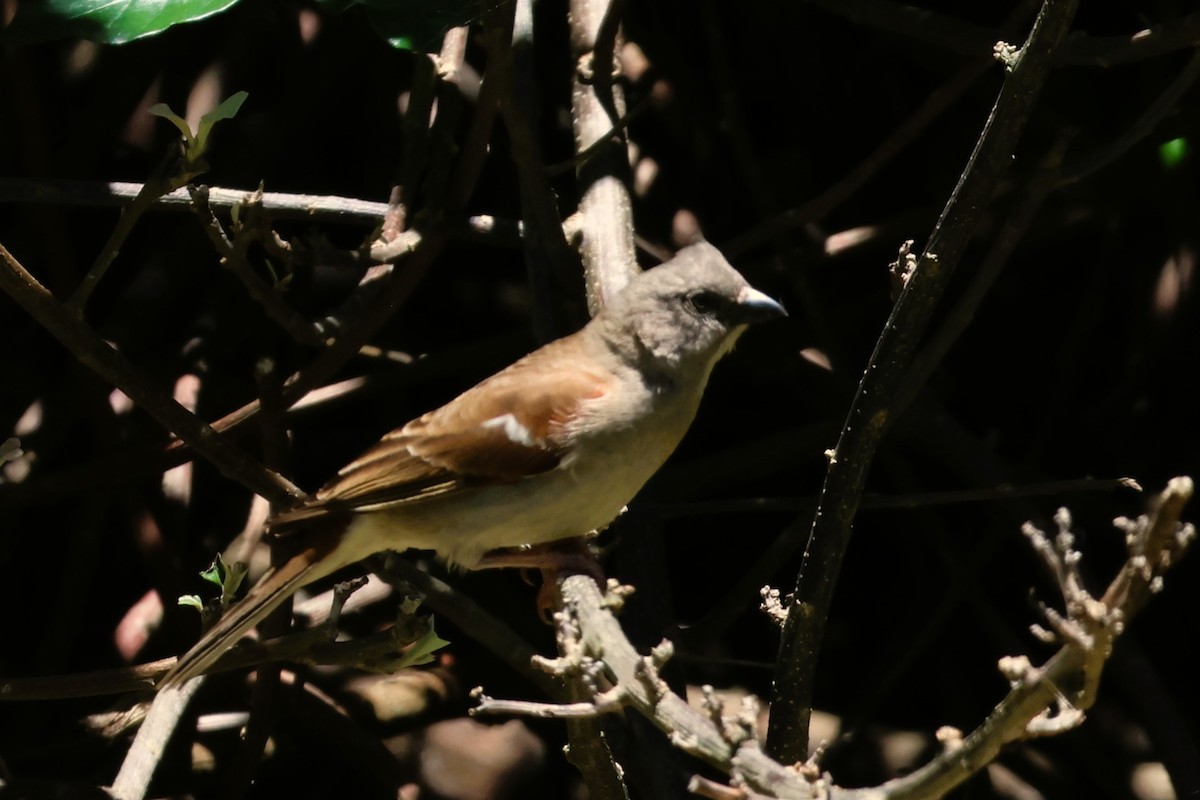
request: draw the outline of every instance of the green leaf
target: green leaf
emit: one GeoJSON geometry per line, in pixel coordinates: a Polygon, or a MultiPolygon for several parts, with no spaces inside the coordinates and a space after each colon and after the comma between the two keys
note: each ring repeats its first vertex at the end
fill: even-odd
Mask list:
{"type": "Polygon", "coordinates": [[[185,595],[178,598],[178,605],[182,606],[193,607],[198,611],[203,612],[204,606],[202,599],[197,595],[185,595]]]}
{"type": "Polygon", "coordinates": [[[15,41],[28,42],[73,37],[79,37],[110,44],[120,44],[159,33],[174,25],[200,20],[221,12],[236,4],[240,0],[38,0],[19,3],[12,23],[5,32],[5,37],[15,41]]]}
{"type": "Polygon", "coordinates": [[[225,569],[224,562],[219,554],[209,568],[199,573],[200,577],[205,580],[218,586],[223,586],[223,573],[225,569]]]}
{"type": "Polygon", "coordinates": [[[239,561],[229,565],[222,564],[225,570],[225,575],[222,584],[222,596],[221,600],[223,604],[228,605],[240,587],[248,572],[248,565],[244,562],[239,561]]]}
{"type": "Polygon", "coordinates": [[[171,110],[165,103],[157,103],[147,109],[148,113],[166,119],[176,126],[180,131],[185,140],[190,144],[195,141],[194,137],[185,119],[184,119],[171,110]]]}
{"type": "Polygon", "coordinates": [[[433,621],[431,616],[429,629],[427,633],[413,643],[405,653],[400,661],[391,666],[395,669],[431,663],[434,659],[433,653],[451,643],[439,637],[434,630],[433,621]]]}
{"type": "Polygon", "coordinates": [[[392,46],[401,49],[418,49],[428,52],[439,50],[444,33],[451,28],[467,24],[478,16],[479,6],[475,0],[377,0],[316,0],[328,13],[339,14],[355,6],[362,6],[373,29],[392,46]]]}
{"type": "Polygon", "coordinates": [[[1178,167],[1184,160],[1187,156],[1188,146],[1187,139],[1181,137],[1162,143],[1159,147],[1159,154],[1160,160],[1164,167],[1171,169],[1178,167]]]}
{"type": "Polygon", "coordinates": [[[201,160],[208,147],[208,138],[214,125],[219,121],[234,117],[248,96],[247,92],[239,91],[228,98],[211,111],[203,115],[199,122],[197,131],[193,134],[185,120],[173,111],[164,103],[158,103],[146,109],[152,114],[168,120],[179,129],[186,143],[184,157],[188,165],[196,172],[206,171],[207,167],[201,160]]]}
{"type": "Polygon", "coordinates": [[[201,117],[196,134],[197,146],[202,154],[207,147],[207,138],[213,127],[218,121],[234,117],[248,96],[247,91],[239,91],[229,97],[212,110],[201,117]]]}

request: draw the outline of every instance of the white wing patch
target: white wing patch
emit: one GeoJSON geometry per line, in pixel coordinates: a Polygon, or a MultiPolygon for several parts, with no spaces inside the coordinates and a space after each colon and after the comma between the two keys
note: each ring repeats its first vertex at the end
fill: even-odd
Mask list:
{"type": "Polygon", "coordinates": [[[501,428],[508,439],[513,442],[528,447],[535,446],[535,441],[530,432],[513,414],[509,413],[487,420],[481,424],[483,428],[501,428]]]}

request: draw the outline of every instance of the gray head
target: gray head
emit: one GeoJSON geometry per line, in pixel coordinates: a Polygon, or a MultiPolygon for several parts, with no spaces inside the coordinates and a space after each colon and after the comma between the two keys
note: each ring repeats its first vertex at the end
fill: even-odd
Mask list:
{"type": "MultiPolygon", "coordinates": [[[[596,321],[615,334],[619,330],[631,333],[638,352],[627,355],[667,365],[708,369],[729,350],[749,324],[787,315],[775,300],[750,286],[715,247],[707,243],[699,243],[681,250],[670,261],[639,274],[610,303],[596,321]]],[[[612,343],[629,340],[628,336],[605,336],[612,343]]]]}

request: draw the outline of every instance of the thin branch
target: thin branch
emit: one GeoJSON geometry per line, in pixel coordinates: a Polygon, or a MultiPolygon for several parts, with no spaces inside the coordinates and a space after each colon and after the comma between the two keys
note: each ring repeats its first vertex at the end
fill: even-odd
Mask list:
{"type": "Polygon", "coordinates": [[[1011,155],[1050,69],[1053,54],[1067,34],[1078,0],[1046,0],[1023,48],[1010,60],[1011,70],[966,167],[876,345],[834,451],[802,565],[779,652],[768,735],[768,751],[787,763],[805,758],[815,667],[827,613],[870,463],[892,415],[891,404],[934,309],[992,193],[1011,162],[1011,155]]]}
{"type": "Polygon", "coordinates": [[[557,276],[578,274],[579,261],[567,242],[555,194],[550,184],[535,131],[530,121],[537,112],[533,66],[532,0],[522,0],[511,5],[501,5],[488,12],[485,39],[488,52],[488,76],[497,88],[500,109],[511,140],[511,154],[517,170],[525,235],[523,241],[530,286],[533,294],[534,327],[539,339],[544,341],[562,334],[563,326],[554,311],[556,305],[551,299],[551,288],[557,276]]]}
{"type": "MultiPolygon", "coordinates": [[[[965,22],[945,14],[888,0],[804,0],[808,4],[863,25],[906,37],[922,43],[934,45],[947,51],[964,55],[977,55],[988,52],[996,41],[1004,37],[998,30],[965,22]]],[[[1155,57],[1200,44],[1200,11],[1167,23],[1160,23],[1130,34],[1110,36],[1073,35],[1054,56],[1054,65],[1083,65],[1110,67],[1155,57]]]]}
{"type": "Polygon", "coordinates": [[[164,427],[219,469],[225,476],[274,501],[285,503],[304,495],[301,491],[281,476],[267,469],[240,449],[222,439],[213,428],[184,408],[93,331],[89,326],[59,303],[17,260],[4,246],[0,244],[0,257],[5,267],[0,269],[0,286],[48,332],[68,348],[75,358],[125,393],[164,427]]]}
{"type": "Polygon", "coordinates": [[[127,755],[111,788],[111,794],[118,800],[140,800],[145,797],[152,777],[187,705],[206,680],[201,676],[182,685],[164,689],[156,697],[138,731],[127,755]]]}
{"type": "Polygon", "coordinates": [[[930,94],[920,106],[893,130],[891,134],[844,176],[822,193],[798,206],[778,213],[745,233],[722,245],[722,250],[732,259],[747,251],[767,242],[776,236],[828,215],[853,195],[907,146],[916,140],[957,99],[994,65],[991,56],[966,65],[930,94]]]}
{"type": "Polygon", "coordinates": [[[403,558],[388,559],[388,568],[380,572],[386,580],[400,580],[419,593],[426,605],[440,616],[445,617],[521,675],[531,681],[545,694],[552,697],[561,697],[563,685],[530,665],[538,652],[510,627],[466,595],[403,558]]]}
{"type": "Polygon", "coordinates": [[[90,296],[119,253],[121,247],[143,214],[151,208],[160,196],[180,188],[193,176],[177,153],[169,153],[130,203],[122,208],[121,215],[93,264],[64,306],[71,315],[81,319],[90,296]]]}
{"type": "MultiPolygon", "coordinates": [[[[1023,656],[1002,660],[1002,669],[1013,683],[1013,688],[974,732],[953,742],[927,764],[907,776],[883,784],[879,789],[889,800],[916,800],[944,795],[998,755],[1005,745],[1027,737],[1052,732],[1075,721],[1095,700],[1094,690],[1112,642],[1161,583],[1162,572],[1176,561],[1196,532],[1190,525],[1181,525],[1179,515],[1194,491],[1190,478],[1175,478],[1153,502],[1150,511],[1135,521],[1116,520],[1127,533],[1128,560],[1100,599],[1085,604],[1098,615],[1091,630],[1100,634],[1087,648],[1076,640],[1068,640],[1042,667],[1033,668],[1023,656]],[[1061,687],[1076,685],[1081,671],[1086,675],[1085,690],[1070,699],[1063,696],[1061,687]],[[1047,709],[1057,707],[1065,719],[1047,716],[1047,709]]],[[[1059,551],[1059,557],[1072,560],[1069,543],[1059,551]]],[[[1079,615],[1073,622],[1084,620],[1079,615]]]]}
{"type": "Polygon", "coordinates": [[[6,678],[0,681],[0,701],[36,701],[101,696],[152,690],[157,679],[170,670],[176,659],[172,657],[129,667],[66,675],[6,678]]]}
{"type": "Polygon", "coordinates": [[[1200,12],[1194,12],[1171,22],[1152,25],[1148,28],[1129,34],[1113,36],[1076,36],[1066,43],[1056,63],[1112,67],[1167,54],[1179,50],[1200,45],[1200,12]]]}
{"type": "Polygon", "coordinates": [[[977,310],[1022,240],[1028,228],[1038,216],[1044,202],[1053,191],[1061,175],[1062,161],[1071,136],[1063,134],[1046,155],[1013,204],[1003,224],[991,242],[984,257],[965,292],[958,299],[945,320],[928,342],[914,358],[911,369],[901,382],[895,398],[895,414],[903,413],[962,334],[975,318],[977,310]]]}
{"type": "MultiPolygon", "coordinates": [[[[392,313],[407,299],[428,270],[448,238],[448,229],[439,225],[425,230],[417,228],[406,231],[388,246],[403,245],[406,256],[403,270],[391,273],[386,285],[361,315],[346,326],[334,343],[305,368],[291,375],[283,382],[282,399],[287,406],[331,379],[391,317],[392,313]]],[[[482,106],[477,114],[463,149],[457,156],[454,174],[447,176],[447,185],[453,190],[449,200],[455,203],[464,202],[479,175],[481,162],[488,145],[490,128],[494,117],[492,109],[482,106]]],[[[255,417],[259,410],[258,402],[251,402],[211,424],[215,430],[225,432],[237,429],[255,417]]],[[[182,443],[168,447],[168,456],[183,458],[182,443]]],[[[447,193],[440,188],[431,190],[433,196],[442,196],[447,193]]],[[[381,204],[380,216],[386,213],[387,205],[381,204]]],[[[441,209],[433,209],[430,216],[437,217],[441,209]]],[[[376,252],[372,245],[372,258],[385,254],[376,252]]]]}
{"type": "MultiPolygon", "coordinates": [[[[1197,50],[1173,81],[1167,87],[1146,109],[1133,124],[1116,140],[1093,153],[1068,162],[1062,169],[1059,186],[1069,185],[1083,179],[1111,163],[1152,132],[1161,120],[1176,109],[1179,102],[1200,74],[1200,50],[1197,50]]],[[[1195,17],[1200,21],[1200,13],[1195,17]]],[[[1200,40],[1200,31],[1196,36],[1200,40]]]]}
{"type": "Polygon", "coordinates": [[[1024,739],[1060,733],[1078,724],[1094,701],[1101,672],[1112,650],[1112,643],[1150,596],[1161,588],[1165,571],[1175,565],[1195,536],[1195,529],[1179,517],[1194,488],[1190,478],[1176,478],[1153,500],[1149,511],[1136,520],[1118,519],[1114,524],[1125,533],[1128,558],[1100,599],[1092,598],[1082,584],[1067,512],[1058,513],[1059,534],[1053,541],[1039,531],[1026,529],[1033,544],[1059,578],[1067,611],[1055,626],[1062,637],[1062,647],[1043,667],[1034,667],[1025,656],[1003,658],[999,667],[1013,688],[979,727],[967,735],[946,726],[937,733],[944,749],[914,773],[872,788],[846,789],[834,785],[810,763],[785,766],[770,759],[756,745],[757,701],[747,697],[740,713],[728,717],[712,689],[706,687],[701,711],[670,691],[658,673],[673,651],[665,641],[643,657],[630,643],[614,615],[625,597],[613,581],[603,595],[590,577],[577,575],[562,580],[563,610],[555,616],[561,657],[541,662],[546,669],[592,687],[590,702],[553,706],[482,700],[485,710],[568,718],[599,713],[621,705],[637,710],[670,736],[672,744],[727,774],[740,794],[716,794],[721,797],[822,798],[829,800],[916,800],[943,796],[995,759],[1005,745],[1024,739]],[[1078,685],[1081,672],[1085,678],[1083,689],[1068,696],[1063,688],[1078,685]]]}
{"type": "MultiPolygon", "coordinates": [[[[258,303],[266,314],[292,336],[299,343],[318,346],[325,341],[321,327],[310,322],[285,302],[280,292],[258,277],[246,258],[247,249],[250,243],[273,235],[269,228],[237,224],[232,242],[209,205],[209,188],[202,186],[196,187],[189,185],[187,189],[191,195],[194,209],[205,232],[224,265],[239,279],[249,296],[258,303]]],[[[248,196],[246,205],[253,207],[261,197],[261,192],[248,196]]],[[[260,215],[254,215],[257,222],[263,222],[260,215]]]]}
{"type": "MultiPolygon", "coordinates": [[[[0,178],[0,203],[45,204],[104,207],[125,205],[145,191],[146,184],[125,182],[106,182],[12,178],[0,178]]],[[[278,218],[313,220],[371,225],[377,224],[386,213],[387,203],[332,196],[265,192],[261,195],[263,208],[278,218]]],[[[209,202],[213,208],[228,209],[245,203],[254,190],[210,187],[209,202]]],[[[156,197],[151,205],[156,209],[189,211],[192,201],[186,188],[179,188],[156,197]]]]}

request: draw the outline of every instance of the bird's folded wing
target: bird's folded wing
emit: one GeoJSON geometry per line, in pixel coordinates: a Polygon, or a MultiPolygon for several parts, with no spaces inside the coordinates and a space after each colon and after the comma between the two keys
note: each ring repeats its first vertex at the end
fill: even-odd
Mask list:
{"type": "Polygon", "coordinates": [[[556,468],[570,457],[572,425],[585,414],[587,405],[601,399],[609,389],[613,377],[579,368],[552,345],[513,365],[443,406],[388,434],[340,472],[305,504],[272,519],[271,527],[276,532],[319,517],[359,511],[372,511],[470,487],[509,482],[556,468]]]}

